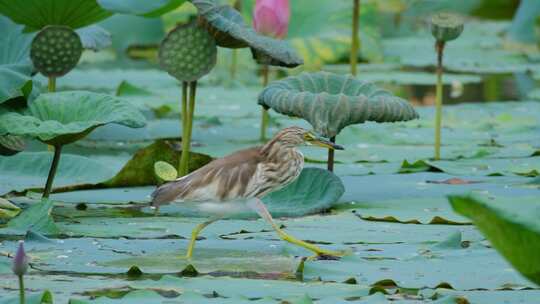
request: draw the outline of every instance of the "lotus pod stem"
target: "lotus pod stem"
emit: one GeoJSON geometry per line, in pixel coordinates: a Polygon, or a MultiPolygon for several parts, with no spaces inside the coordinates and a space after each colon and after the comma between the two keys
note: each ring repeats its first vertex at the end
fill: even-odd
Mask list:
{"type": "Polygon", "coordinates": [[[351,74],[355,76],[357,75],[357,71],[358,51],[360,42],[359,35],[359,26],[360,4],[360,0],[353,0],[354,2],[353,7],[352,33],[351,42],[351,52],[350,56],[351,74]]]}
{"type": "Polygon", "coordinates": [[[49,172],[42,198],[48,198],[50,194],[52,188],[53,182],[58,166],[60,160],[62,145],[57,145],[59,146],[54,146],[54,155],[52,163],[49,172]]]}
{"type": "Polygon", "coordinates": [[[435,159],[438,160],[440,159],[441,133],[442,117],[443,89],[442,76],[443,72],[443,68],[442,64],[445,42],[443,41],[436,41],[435,47],[437,54],[437,69],[436,100],[436,106],[435,129],[435,159]]]}
{"type": "Polygon", "coordinates": [[[49,76],[48,79],[48,92],[55,92],[56,90],[56,77],[52,76],[49,76]]]}
{"type": "Polygon", "coordinates": [[[191,140],[192,131],[193,123],[193,118],[195,105],[196,93],[197,81],[190,81],[189,84],[189,103],[187,107],[187,111],[183,113],[183,119],[185,119],[185,127],[183,131],[182,144],[182,151],[181,155],[179,172],[179,176],[183,176],[189,173],[189,159],[191,140]]]}
{"type": "MultiPolygon", "coordinates": [[[[260,142],[264,142],[267,140],[266,133],[270,119],[268,111],[269,110],[264,107],[262,107],[261,118],[260,142]]],[[[262,70],[262,74],[263,78],[262,82],[263,88],[267,86],[269,81],[269,66],[267,65],[263,65],[262,70]]]]}
{"type": "MultiPolygon", "coordinates": [[[[182,154],[184,154],[184,139],[186,139],[187,135],[187,122],[189,118],[188,117],[188,90],[189,82],[185,81],[182,81],[182,101],[181,106],[182,138],[181,136],[182,144],[182,154]]],[[[182,161],[180,160],[178,164],[178,171],[181,177],[182,176],[186,174],[187,174],[187,168],[182,168],[182,161]]]]}

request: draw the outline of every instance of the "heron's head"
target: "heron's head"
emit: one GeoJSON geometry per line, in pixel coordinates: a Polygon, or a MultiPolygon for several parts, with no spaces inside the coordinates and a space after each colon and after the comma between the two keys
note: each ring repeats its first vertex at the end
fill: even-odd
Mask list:
{"type": "Polygon", "coordinates": [[[341,150],[345,149],[341,146],[336,144],[309,131],[299,127],[289,127],[282,130],[274,137],[276,141],[283,145],[292,146],[309,145],[313,145],[331,149],[341,150]]]}

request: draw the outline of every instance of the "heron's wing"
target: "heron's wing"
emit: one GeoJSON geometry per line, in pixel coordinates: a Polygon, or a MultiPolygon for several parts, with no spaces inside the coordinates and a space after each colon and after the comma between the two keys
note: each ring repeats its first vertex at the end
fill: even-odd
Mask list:
{"type": "Polygon", "coordinates": [[[194,201],[220,201],[243,198],[245,197],[247,188],[257,169],[263,158],[260,151],[260,146],[248,149],[242,150],[220,159],[215,160],[201,168],[177,180],[162,185],[156,189],[152,195],[152,205],[156,206],[174,201],[181,201],[185,200],[194,201]]]}

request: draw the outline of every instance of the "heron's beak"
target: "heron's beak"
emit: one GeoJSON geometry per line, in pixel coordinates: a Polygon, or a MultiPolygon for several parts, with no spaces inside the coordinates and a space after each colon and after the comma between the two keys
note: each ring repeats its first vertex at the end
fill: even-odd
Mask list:
{"type": "Polygon", "coordinates": [[[344,146],[338,145],[324,138],[315,136],[310,136],[312,137],[307,138],[307,142],[312,145],[318,146],[330,149],[337,150],[344,150],[344,146]]]}

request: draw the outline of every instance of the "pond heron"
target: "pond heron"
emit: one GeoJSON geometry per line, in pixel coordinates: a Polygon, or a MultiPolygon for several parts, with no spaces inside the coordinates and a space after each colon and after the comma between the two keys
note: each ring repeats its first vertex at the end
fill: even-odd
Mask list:
{"type": "Polygon", "coordinates": [[[195,227],[192,233],[186,256],[189,260],[192,256],[198,234],[208,225],[223,217],[226,209],[233,205],[228,202],[238,201],[253,210],[273,227],[281,239],[305,248],[313,252],[318,256],[338,256],[342,253],[323,249],[310,243],[298,239],[286,233],[275,222],[261,199],[269,193],[280,189],[294,181],[299,176],[304,164],[303,154],[296,148],[302,145],[314,145],[326,148],[342,150],[344,148],[299,127],[290,127],[282,130],[264,145],[239,151],[225,157],[213,161],[193,172],[176,180],[161,185],[152,193],[152,206],[156,207],[166,203],[187,202],[203,205],[212,202],[223,207],[221,211],[211,218],[195,227]]]}

